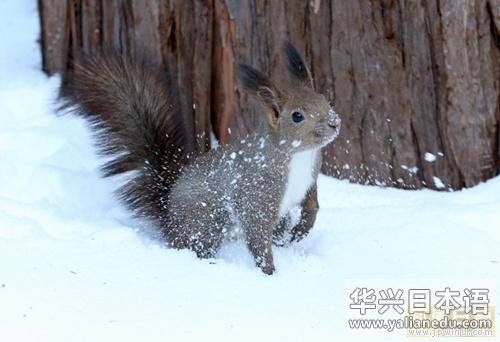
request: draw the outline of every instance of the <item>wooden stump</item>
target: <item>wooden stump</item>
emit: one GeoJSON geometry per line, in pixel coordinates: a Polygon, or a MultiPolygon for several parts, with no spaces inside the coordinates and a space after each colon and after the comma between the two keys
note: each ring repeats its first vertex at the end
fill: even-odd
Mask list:
{"type": "Polygon", "coordinates": [[[70,58],[80,50],[91,51],[105,46],[137,54],[147,51],[156,62],[168,67],[179,92],[180,103],[193,137],[192,148],[202,152],[208,148],[212,130],[223,143],[249,132],[262,123],[263,118],[242,91],[235,77],[235,65],[240,62],[249,63],[266,72],[280,73],[282,41],[289,39],[304,53],[311,67],[317,88],[332,100],[343,121],[341,135],[335,143],[325,149],[324,173],[356,182],[410,188],[458,189],[471,186],[497,175],[500,170],[500,112],[499,105],[500,73],[500,0],[370,0],[265,1],[261,0],[74,0],[39,0],[41,22],[43,69],[50,74],[66,70],[70,58]]]}

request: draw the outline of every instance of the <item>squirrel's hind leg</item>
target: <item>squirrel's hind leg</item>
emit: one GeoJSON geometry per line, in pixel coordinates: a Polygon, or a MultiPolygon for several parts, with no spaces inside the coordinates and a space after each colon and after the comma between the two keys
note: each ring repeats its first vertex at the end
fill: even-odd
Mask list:
{"type": "Polygon", "coordinates": [[[227,228],[230,224],[230,218],[229,214],[225,208],[208,206],[204,201],[203,204],[185,206],[180,210],[171,210],[171,216],[173,217],[172,224],[166,229],[165,236],[172,247],[179,249],[189,249],[195,252],[199,258],[211,258],[215,257],[220,248],[225,236],[225,232],[229,230],[227,228]]]}
{"type": "Polygon", "coordinates": [[[201,215],[197,214],[204,218],[195,220],[188,223],[186,230],[190,230],[192,233],[190,240],[190,249],[196,252],[197,256],[200,258],[214,258],[218,252],[230,227],[230,216],[228,212],[225,208],[212,208],[211,210],[201,211],[201,215]],[[204,227],[201,229],[198,227],[204,227]]]}

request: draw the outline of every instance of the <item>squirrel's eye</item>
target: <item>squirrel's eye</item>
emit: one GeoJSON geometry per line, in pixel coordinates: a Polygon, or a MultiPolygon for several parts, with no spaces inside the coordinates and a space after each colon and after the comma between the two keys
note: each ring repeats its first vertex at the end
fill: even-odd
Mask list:
{"type": "Polygon", "coordinates": [[[304,118],[303,114],[297,111],[296,111],[292,113],[292,120],[296,123],[298,123],[304,120],[304,118]]]}

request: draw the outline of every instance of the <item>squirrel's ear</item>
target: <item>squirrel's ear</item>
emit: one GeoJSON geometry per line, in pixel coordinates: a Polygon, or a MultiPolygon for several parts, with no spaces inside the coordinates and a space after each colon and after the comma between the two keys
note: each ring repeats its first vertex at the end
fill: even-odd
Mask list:
{"type": "Polygon", "coordinates": [[[313,80],[311,74],[304,61],[300,54],[290,41],[286,41],[283,46],[283,50],[286,58],[286,66],[293,78],[303,83],[308,87],[313,88],[313,80]]]}
{"type": "Polygon", "coordinates": [[[276,127],[280,112],[281,112],[281,107],[279,97],[279,93],[277,89],[267,77],[257,70],[250,66],[245,64],[240,64],[238,67],[238,75],[245,89],[260,102],[260,103],[267,115],[269,124],[274,128],[276,127]]]}

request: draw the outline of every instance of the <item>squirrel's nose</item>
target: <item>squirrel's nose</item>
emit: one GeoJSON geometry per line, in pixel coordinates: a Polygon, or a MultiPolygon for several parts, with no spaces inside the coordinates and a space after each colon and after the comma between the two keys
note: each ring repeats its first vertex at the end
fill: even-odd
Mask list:
{"type": "Polygon", "coordinates": [[[328,123],[327,121],[328,126],[335,130],[339,129],[340,127],[340,119],[339,117],[335,117],[335,118],[328,120],[328,123]]]}
{"type": "Polygon", "coordinates": [[[337,113],[335,112],[333,108],[330,108],[328,115],[327,125],[334,130],[337,131],[340,129],[341,120],[337,113]]]}

